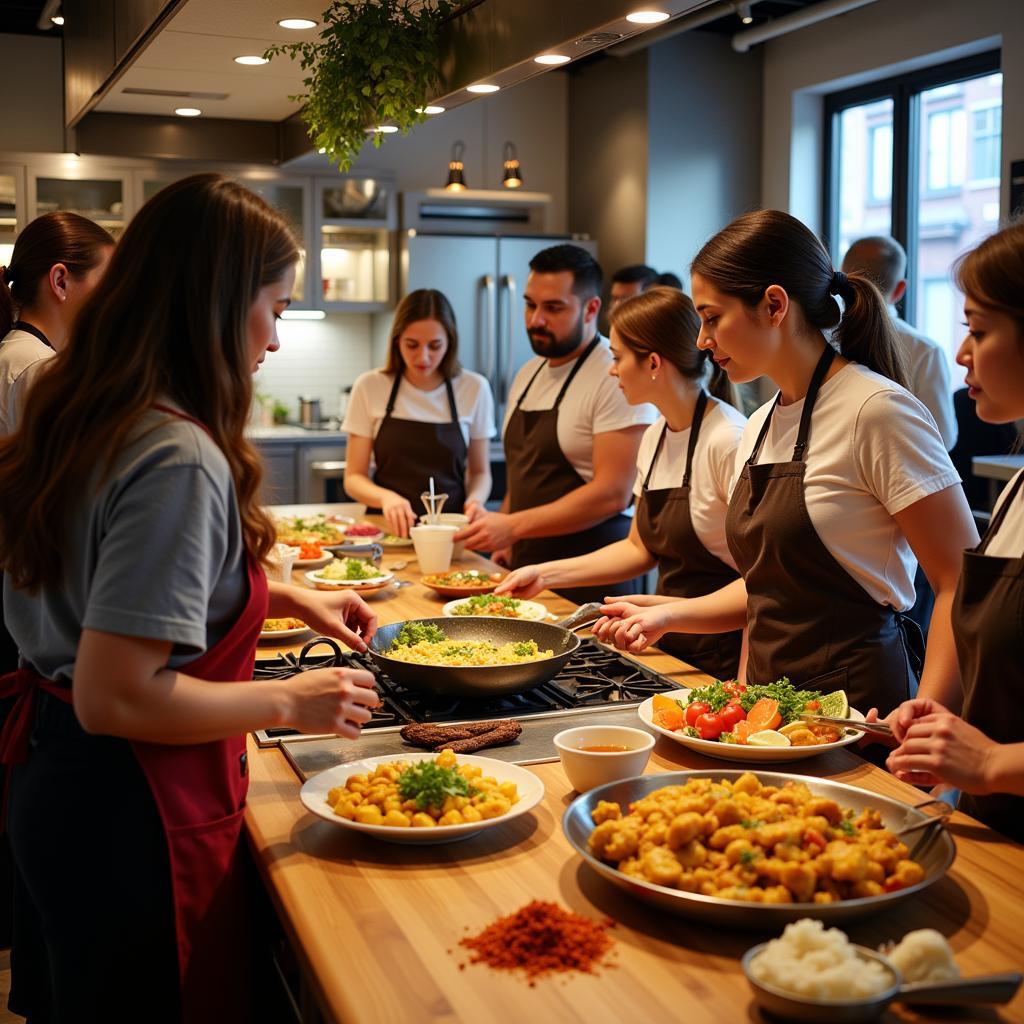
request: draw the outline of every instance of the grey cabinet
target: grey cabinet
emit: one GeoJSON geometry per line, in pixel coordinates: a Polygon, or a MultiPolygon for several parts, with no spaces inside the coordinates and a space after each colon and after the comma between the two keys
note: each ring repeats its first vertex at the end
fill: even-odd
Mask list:
{"type": "Polygon", "coordinates": [[[263,459],[264,475],[259,498],[263,504],[293,504],[298,503],[296,483],[296,469],[297,445],[278,445],[259,445],[263,459]]]}

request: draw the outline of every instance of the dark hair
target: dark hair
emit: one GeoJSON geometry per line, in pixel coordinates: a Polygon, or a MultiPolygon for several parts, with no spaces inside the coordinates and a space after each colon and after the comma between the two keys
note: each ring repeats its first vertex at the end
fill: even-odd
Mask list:
{"type": "Polygon", "coordinates": [[[560,244],[543,250],[537,253],[530,262],[530,271],[541,274],[568,272],[573,274],[573,292],[579,297],[586,300],[600,295],[603,281],[602,269],[594,257],[580,246],[569,244],[560,244]]]}
{"type": "Polygon", "coordinates": [[[237,496],[245,546],[254,557],[264,559],[275,541],[274,527],[257,497],[262,474],[260,455],[244,434],[252,402],[252,372],[247,325],[253,304],[263,286],[280,281],[301,253],[286,220],[262,199],[222,174],[193,175],[167,186],[147,202],[133,218],[113,253],[105,285],[88,296],[74,325],[70,342],[52,361],[51,368],[35,382],[18,431],[0,441],[0,562],[16,587],[30,590],[59,584],[70,509],[82,501],[96,472],[106,475],[144,417],[162,397],[171,400],[205,427],[228,463],[237,496]]]}
{"type": "Polygon", "coordinates": [[[677,289],[681,291],[684,290],[681,278],[673,272],[664,272],[657,275],[653,283],[654,285],[668,287],[677,289]]]}
{"type": "Polygon", "coordinates": [[[637,264],[621,268],[611,275],[611,283],[625,283],[629,284],[640,283],[643,290],[654,284],[658,275],[655,269],[647,265],[637,264]]]}
{"type": "MultiPolygon", "coordinates": [[[[703,381],[708,369],[707,354],[696,347],[702,322],[690,298],[678,289],[656,286],[622,302],[610,315],[610,323],[620,340],[639,358],[654,353],[666,360],[687,380],[703,381]]],[[[716,398],[737,405],[735,395],[726,373],[713,362],[708,389],[716,398]]]]}
{"type": "Polygon", "coordinates": [[[869,236],[857,240],[851,244],[842,261],[842,268],[847,274],[854,273],[863,274],[874,280],[886,300],[906,274],[907,258],[906,251],[897,240],[889,236],[869,236]]]}
{"type": "Polygon", "coordinates": [[[41,285],[55,264],[64,264],[71,275],[80,276],[94,268],[100,261],[104,249],[115,245],[115,241],[106,230],[94,222],[75,213],[60,211],[43,214],[28,224],[17,237],[9,265],[0,277],[0,339],[9,332],[16,318],[16,311],[32,305],[37,299],[41,285]]]}
{"type": "Polygon", "coordinates": [[[401,336],[412,323],[424,320],[437,320],[444,328],[448,341],[448,346],[438,368],[446,378],[454,377],[461,369],[458,359],[458,338],[455,315],[450,303],[442,292],[432,289],[418,289],[406,295],[396,309],[391,329],[385,372],[391,374],[399,373],[404,367],[399,345],[401,336]]]}
{"type": "Polygon", "coordinates": [[[959,289],[982,305],[1015,318],[1024,340],[1024,218],[1015,221],[985,239],[958,260],[954,267],[954,278],[959,289]]]}
{"type": "Polygon", "coordinates": [[[718,290],[739,299],[749,309],[758,306],[770,285],[783,287],[811,327],[821,331],[834,328],[833,337],[841,354],[905,386],[906,379],[898,339],[882,295],[872,280],[863,274],[836,275],[825,247],[805,225],[787,213],[774,210],[748,212],[736,219],[704,245],[691,264],[691,271],[704,277],[718,290]],[[840,296],[846,311],[842,315],[834,296],[840,296]]]}

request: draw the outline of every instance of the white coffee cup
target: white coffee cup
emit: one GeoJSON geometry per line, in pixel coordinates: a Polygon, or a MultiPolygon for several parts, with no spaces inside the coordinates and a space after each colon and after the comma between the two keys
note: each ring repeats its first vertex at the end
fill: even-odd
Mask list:
{"type": "Polygon", "coordinates": [[[439,524],[435,525],[421,525],[410,528],[410,534],[421,572],[426,575],[447,572],[450,568],[453,555],[453,538],[459,528],[454,525],[439,524]]]}
{"type": "MultiPolygon", "coordinates": [[[[462,530],[469,522],[469,517],[462,513],[442,513],[438,518],[438,524],[456,526],[458,530],[462,530]]],[[[460,541],[454,544],[452,558],[456,561],[464,556],[464,543],[460,541]]],[[[427,521],[428,517],[424,515],[420,517],[420,525],[429,525],[427,521]]]]}
{"type": "Polygon", "coordinates": [[[290,583],[294,564],[300,553],[300,548],[287,545],[279,542],[274,545],[267,557],[268,565],[268,577],[281,582],[290,583]]]}

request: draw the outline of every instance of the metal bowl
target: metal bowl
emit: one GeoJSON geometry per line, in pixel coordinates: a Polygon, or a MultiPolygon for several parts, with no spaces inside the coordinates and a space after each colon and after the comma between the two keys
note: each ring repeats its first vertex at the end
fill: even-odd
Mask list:
{"type": "MultiPolygon", "coordinates": [[[[889,910],[941,879],[953,862],[956,851],[952,836],[943,828],[923,853],[915,858],[925,870],[925,878],[916,885],[895,892],[825,904],[808,903],[758,904],[688,893],[628,876],[590,854],[587,841],[594,827],[591,812],[601,800],[615,802],[624,807],[665,786],[684,784],[693,778],[737,779],[749,770],[708,769],[641,776],[602,786],[579,796],[565,811],[562,823],[568,841],[593,870],[633,896],[669,912],[732,927],[756,929],[779,929],[789,922],[806,917],[817,918],[831,924],[861,918],[889,910]]],[[[903,802],[845,784],[793,774],[757,770],[755,774],[762,784],[782,786],[788,782],[804,782],[814,794],[831,798],[857,812],[867,808],[878,810],[886,827],[894,831],[928,820],[930,816],[903,802]]]]}

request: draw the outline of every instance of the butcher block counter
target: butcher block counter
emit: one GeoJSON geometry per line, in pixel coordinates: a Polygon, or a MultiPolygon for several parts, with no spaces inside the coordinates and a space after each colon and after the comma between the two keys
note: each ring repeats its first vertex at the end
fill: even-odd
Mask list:
{"type": "MultiPolygon", "coordinates": [[[[434,846],[397,846],[325,822],[305,811],[298,799],[300,781],[280,750],[250,744],[250,786],[246,824],[256,863],[299,962],[311,1004],[305,1017],[347,1024],[389,1024],[393,1022],[617,1022],[625,1020],[711,1022],[762,1020],[739,965],[744,951],[770,934],[729,930],[663,914],[604,881],[582,862],[562,835],[561,816],[575,796],[558,762],[529,766],[545,785],[545,796],[534,811],[461,842],[434,846]],[[535,899],[552,901],[595,920],[613,918],[614,954],[598,973],[541,977],[532,988],[522,977],[470,964],[458,941],[535,899]]],[[[1024,961],[1024,849],[958,813],[949,821],[958,854],[948,874],[923,894],[883,914],[846,927],[852,940],[872,947],[917,928],[935,927],[949,939],[964,976],[1021,969],[1024,961]]],[[[852,754],[836,750],[816,758],[778,766],[778,770],[832,779],[916,804],[923,795],[852,754]]],[[[442,600],[419,583],[368,597],[382,623],[441,614],[442,600]]],[[[647,772],[738,767],[703,757],[660,737],[647,772]]],[[[691,687],[707,678],[666,655],[650,651],[638,661],[691,687]]],[[[1024,1020],[1024,993],[999,1010],[973,1009],[955,1020],[1024,1020]]],[[[409,561],[399,578],[419,580],[414,553],[387,552],[383,565],[409,561]]],[[[886,1021],[932,1019],[900,1006],[887,1012],[886,1021]]],[[[538,596],[555,614],[568,613],[573,606],[549,593],[538,596]]],[[[486,568],[490,563],[469,554],[458,566],[486,568]]],[[[261,657],[301,647],[261,647],[261,657]]]]}

